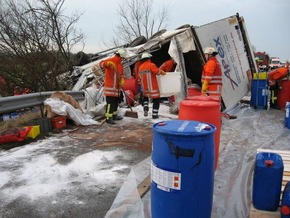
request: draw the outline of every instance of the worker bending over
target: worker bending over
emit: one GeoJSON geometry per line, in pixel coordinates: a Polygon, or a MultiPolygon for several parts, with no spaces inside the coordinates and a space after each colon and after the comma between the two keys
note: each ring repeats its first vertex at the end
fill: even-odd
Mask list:
{"type": "Polygon", "coordinates": [[[280,83],[285,77],[289,76],[289,62],[286,62],[286,65],[283,67],[278,68],[272,71],[268,72],[268,83],[271,96],[270,99],[270,107],[275,108],[277,108],[277,97],[278,91],[280,88],[280,83]]]}

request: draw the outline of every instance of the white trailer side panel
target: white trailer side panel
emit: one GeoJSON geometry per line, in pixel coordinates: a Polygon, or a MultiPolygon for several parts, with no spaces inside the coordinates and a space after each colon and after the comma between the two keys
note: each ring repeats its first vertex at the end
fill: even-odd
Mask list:
{"type": "Polygon", "coordinates": [[[237,17],[233,16],[228,18],[227,18],[211,23],[197,27],[195,29],[203,49],[208,46],[213,47],[219,52],[217,57],[221,65],[222,70],[223,74],[223,88],[222,95],[223,99],[226,109],[229,109],[236,105],[241,99],[242,97],[246,95],[248,91],[249,77],[251,74],[249,62],[247,56],[241,31],[240,30],[237,17]]]}

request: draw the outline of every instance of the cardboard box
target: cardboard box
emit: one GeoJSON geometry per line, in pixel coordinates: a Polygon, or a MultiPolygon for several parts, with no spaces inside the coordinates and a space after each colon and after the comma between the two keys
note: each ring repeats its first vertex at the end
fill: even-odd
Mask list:
{"type": "Polygon", "coordinates": [[[64,116],[57,116],[50,118],[51,122],[51,125],[53,129],[61,129],[65,127],[66,127],[66,117],[64,116]]]}

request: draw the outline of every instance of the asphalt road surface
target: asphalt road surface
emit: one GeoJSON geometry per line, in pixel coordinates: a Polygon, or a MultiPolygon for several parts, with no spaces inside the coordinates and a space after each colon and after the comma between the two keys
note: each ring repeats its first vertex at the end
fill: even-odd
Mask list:
{"type": "Polygon", "coordinates": [[[9,150],[0,150],[0,217],[10,218],[21,217],[37,218],[54,217],[103,218],[111,206],[119,190],[130,171],[131,167],[145,159],[151,154],[152,134],[152,122],[140,119],[126,118],[113,126],[105,123],[100,126],[68,126],[63,130],[54,132],[48,136],[9,150]]]}

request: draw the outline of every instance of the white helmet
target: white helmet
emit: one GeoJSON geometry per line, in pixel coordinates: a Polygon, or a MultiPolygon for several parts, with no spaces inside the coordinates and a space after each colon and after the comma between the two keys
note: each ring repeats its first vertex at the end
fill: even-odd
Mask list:
{"type": "Polygon", "coordinates": [[[123,49],[119,49],[116,53],[117,55],[118,53],[120,57],[125,58],[126,58],[127,54],[126,56],[126,51],[123,49]]]}
{"type": "Polygon", "coordinates": [[[150,58],[153,56],[149,53],[147,52],[144,52],[141,57],[141,59],[150,58]]]}
{"type": "Polygon", "coordinates": [[[215,48],[211,47],[206,47],[204,50],[204,54],[208,54],[213,55],[217,54],[219,52],[216,52],[215,48]]]}

